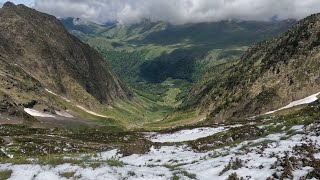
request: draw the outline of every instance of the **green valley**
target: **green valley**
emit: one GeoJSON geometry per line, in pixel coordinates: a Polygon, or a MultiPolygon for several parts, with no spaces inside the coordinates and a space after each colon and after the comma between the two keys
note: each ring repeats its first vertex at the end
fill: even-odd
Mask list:
{"type": "MultiPolygon", "coordinates": [[[[122,80],[128,84],[137,97],[138,102],[151,107],[144,112],[128,110],[127,118],[136,117],[142,119],[150,119],[143,122],[154,123],[154,117],[147,114],[156,114],[157,121],[164,120],[169,118],[171,122],[181,118],[185,120],[191,118],[191,122],[196,122],[198,118],[199,112],[195,111],[191,113],[182,109],[180,105],[188,95],[194,84],[211,68],[237,59],[253,44],[266,39],[274,37],[281,34],[293,25],[296,21],[292,20],[270,22],[248,21],[240,21],[234,20],[217,22],[179,25],[174,25],[164,22],[152,22],[147,19],[137,24],[127,25],[113,24],[108,26],[104,25],[100,25],[90,22],[83,22],[79,19],[67,18],[60,20],[68,31],[99,51],[106,61],[122,80]]],[[[124,103],[127,105],[121,107],[128,107],[130,103],[124,103]]]]}

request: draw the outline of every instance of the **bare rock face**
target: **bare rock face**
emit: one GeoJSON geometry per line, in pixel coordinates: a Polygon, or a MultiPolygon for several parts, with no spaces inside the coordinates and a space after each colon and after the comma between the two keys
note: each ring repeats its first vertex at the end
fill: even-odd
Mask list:
{"type": "Polygon", "coordinates": [[[18,105],[29,104],[34,101],[48,105],[52,104],[52,100],[46,97],[45,88],[52,90],[56,93],[67,97],[73,101],[83,105],[90,106],[101,103],[104,104],[110,104],[118,100],[130,100],[131,94],[106,64],[103,58],[93,49],[68,33],[57,19],[53,16],[39,12],[22,5],[15,6],[13,3],[7,2],[0,11],[0,95],[5,95],[10,97],[14,103],[18,105]]]}
{"type": "Polygon", "coordinates": [[[237,61],[214,67],[196,86],[185,103],[186,107],[195,106],[204,112],[208,113],[210,118],[217,121],[222,121],[229,118],[249,117],[282,107],[292,101],[301,99],[315,93],[320,92],[320,14],[315,14],[299,22],[287,32],[277,38],[257,44],[250,49],[237,61]]]}

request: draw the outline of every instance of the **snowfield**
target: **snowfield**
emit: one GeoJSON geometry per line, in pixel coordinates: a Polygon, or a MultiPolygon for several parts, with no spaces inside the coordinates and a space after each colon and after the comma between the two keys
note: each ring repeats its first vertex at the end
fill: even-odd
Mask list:
{"type": "MultiPolygon", "coordinates": [[[[54,118],[57,116],[54,116],[54,115],[42,112],[29,108],[24,108],[24,111],[30,115],[36,117],[43,117],[54,118]]],[[[56,113],[56,115],[63,117],[69,118],[73,118],[73,116],[65,111],[55,111],[56,113]]]]}
{"type": "Polygon", "coordinates": [[[225,127],[221,127],[215,128],[203,127],[205,128],[199,128],[188,130],[183,130],[169,134],[161,134],[149,135],[149,137],[147,136],[152,142],[161,142],[159,143],[168,142],[179,142],[195,140],[201,138],[213,135],[214,134],[221,132],[225,130],[225,127]]]}
{"type": "MultiPolygon", "coordinates": [[[[163,134],[151,133],[147,133],[146,137],[151,141],[154,142],[164,143],[165,142],[180,142],[196,140],[202,138],[206,137],[211,136],[217,133],[229,130],[230,128],[231,127],[227,127],[221,126],[223,127],[206,127],[198,128],[187,130],[183,130],[179,131],[169,134],[163,134]]],[[[233,125],[235,126],[230,126],[233,127],[238,127],[243,125],[233,125]]]]}
{"type": "MultiPolygon", "coordinates": [[[[311,125],[301,133],[290,136],[284,133],[274,134],[251,141],[245,141],[233,147],[226,147],[205,152],[196,152],[185,145],[177,146],[163,146],[158,148],[152,147],[149,153],[140,155],[136,154],[124,157],[115,150],[108,151],[97,155],[94,155],[89,159],[98,162],[106,162],[106,160],[113,159],[123,163],[123,165],[117,166],[112,166],[107,163],[103,163],[99,166],[94,168],[89,166],[84,167],[76,165],[66,164],[55,166],[48,165],[44,166],[32,164],[20,165],[4,164],[0,165],[0,172],[6,170],[12,170],[11,180],[32,180],[48,180],[67,179],[60,174],[67,173],[73,173],[74,179],[92,180],[121,179],[137,180],[139,179],[166,180],[174,177],[182,179],[219,180],[224,180],[231,176],[243,177],[245,179],[261,180],[271,177],[278,179],[283,175],[283,171],[288,168],[292,171],[290,177],[295,180],[306,177],[314,168],[305,165],[299,159],[308,158],[310,155],[305,155],[299,148],[313,144],[312,145],[317,151],[312,154],[315,158],[319,160],[320,137],[312,130],[307,130],[311,125]],[[290,163],[287,167],[285,162],[290,161],[291,157],[297,158],[297,163],[290,163]],[[269,142],[264,144],[262,142],[269,142]]],[[[184,134],[187,138],[189,134],[195,134],[195,132],[201,132],[192,138],[203,136],[205,130],[209,134],[224,130],[224,128],[218,128],[214,129],[206,128],[197,128],[191,131],[187,130],[178,132],[173,136],[168,138],[168,134],[163,136],[172,141],[176,137],[183,141],[188,138],[182,139],[184,134]]],[[[290,129],[301,131],[302,126],[296,126],[290,129]]],[[[156,138],[161,138],[158,134],[156,138]]],[[[85,156],[79,156],[80,159],[85,156]]]]}
{"type": "Polygon", "coordinates": [[[71,118],[75,117],[73,116],[67,112],[65,111],[55,111],[57,115],[64,117],[71,118]]]}
{"type": "Polygon", "coordinates": [[[317,95],[318,96],[320,95],[320,91],[319,93],[314,94],[307,97],[303,99],[292,102],[286,106],[276,110],[265,113],[267,116],[267,114],[271,114],[281,110],[287,109],[297,106],[305,104],[308,104],[316,101],[318,99],[317,95]]]}
{"type": "Polygon", "coordinates": [[[36,117],[49,117],[53,118],[56,116],[53,116],[53,115],[42,112],[32,109],[28,108],[24,108],[24,111],[30,115],[36,117]]]}

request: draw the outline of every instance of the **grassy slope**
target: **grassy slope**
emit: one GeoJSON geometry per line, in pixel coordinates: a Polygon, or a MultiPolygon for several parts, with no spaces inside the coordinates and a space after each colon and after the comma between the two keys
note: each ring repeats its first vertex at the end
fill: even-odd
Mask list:
{"type": "Polygon", "coordinates": [[[88,120],[90,122],[98,123],[105,128],[111,131],[121,131],[135,128],[142,128],[144,124],[156,122],[160,121],[170,114],[174,111],[174,106],[178,105],[181,101],[176,100],[179,89],[168,85],[163,84],[168,87],[168,91],[164,92],[168,95],[163,97],[152,100],[153,95],[148,94],[143,91],[139,92],[136,90],[135,96],[133,100],[129,101],[119,101],[110,106],[101,105],[99,109],[93,109],[91,110],[107,117],[101,117],[90,114],[81,109],[82,108],[77,107],[75,103],[66,101],[64,98],[48,93],[47,95],[51,102],[55,103],[56,106],[69,111],[70,112],[80,118],[88,120]]]}

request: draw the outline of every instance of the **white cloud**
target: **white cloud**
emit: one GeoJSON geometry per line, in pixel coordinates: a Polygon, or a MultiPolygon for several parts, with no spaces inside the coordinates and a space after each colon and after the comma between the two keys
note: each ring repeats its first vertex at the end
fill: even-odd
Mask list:
{"type": "Polygon", "coordinates": [[[161,20],[177,24],[180,24],[192,22],[206,22],[223,20],[233,18],[231,19],[254,20],[269,20],[271,17],[276,16],[280,19],[286,19],[290,18],[301,19],[313,13],[320,12],[320,0],[35,0],[34,7],[39,10],[45,12],[61,17],[78,17],[97,22],[118,21],[124,24],[139,22],[141,19],[146,18],[156,21],[161,20]]]}

